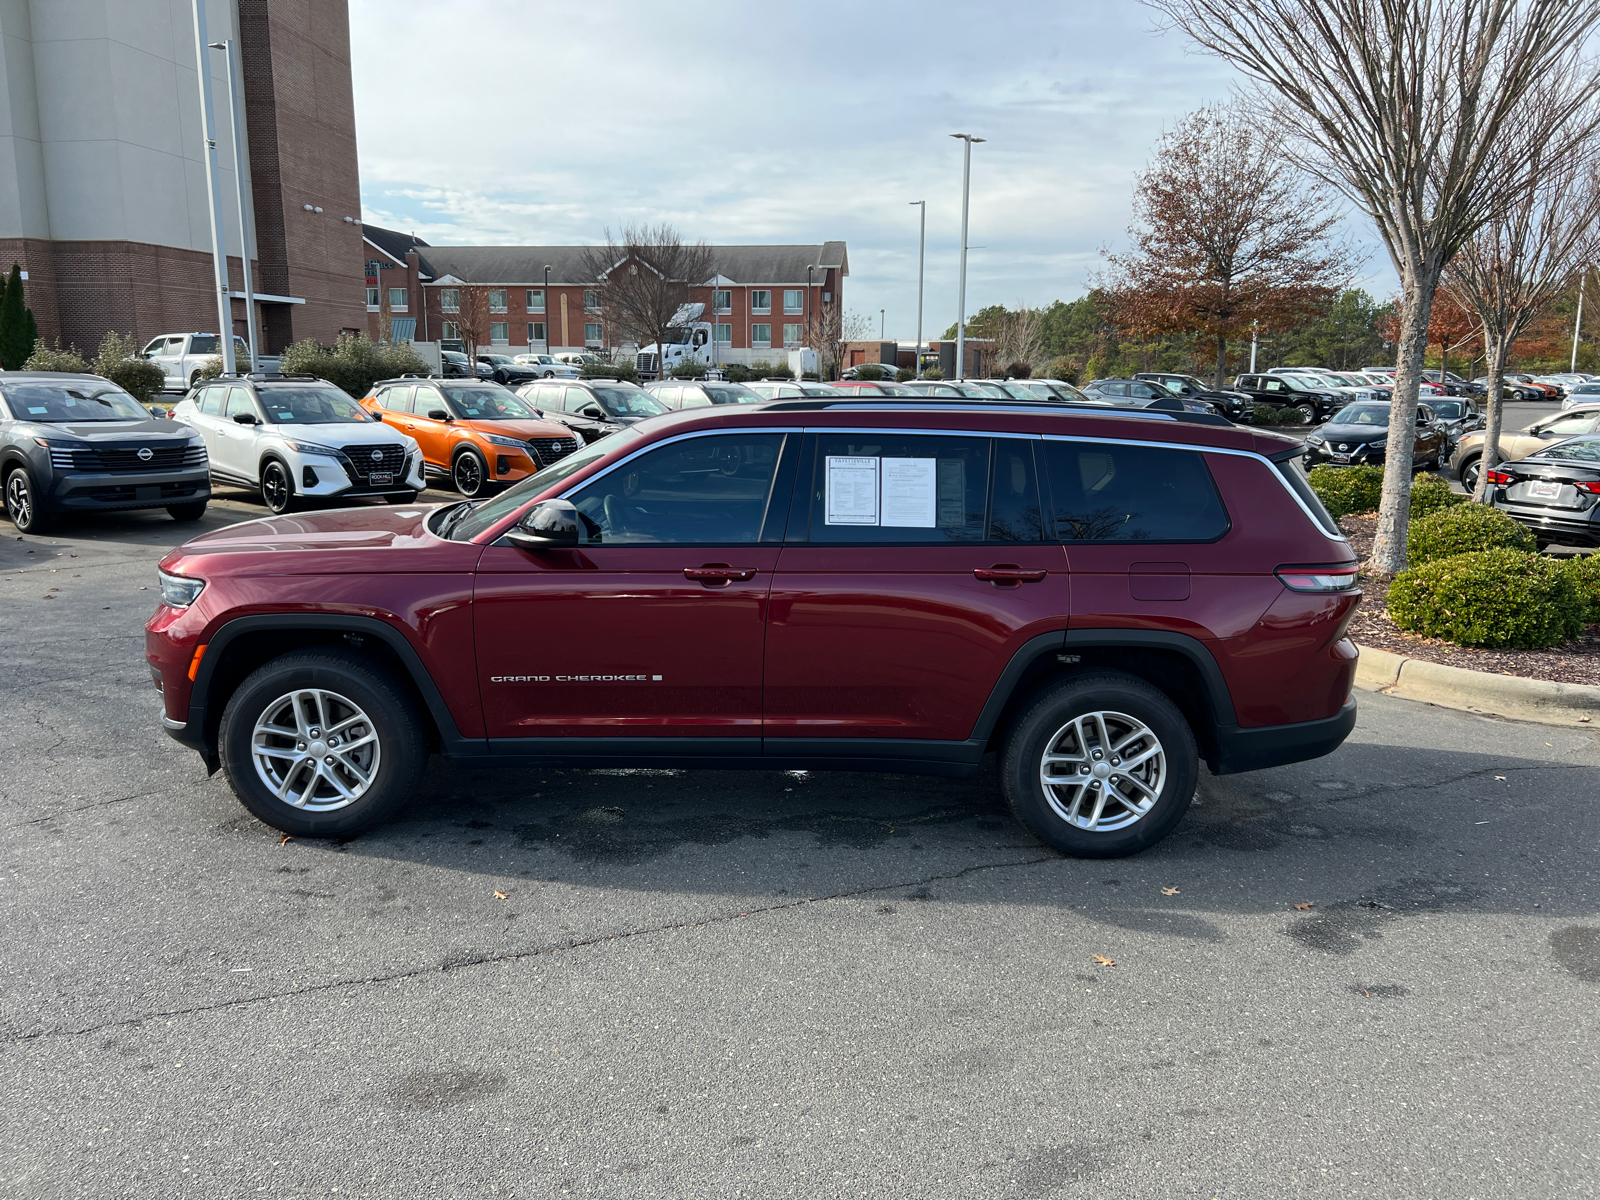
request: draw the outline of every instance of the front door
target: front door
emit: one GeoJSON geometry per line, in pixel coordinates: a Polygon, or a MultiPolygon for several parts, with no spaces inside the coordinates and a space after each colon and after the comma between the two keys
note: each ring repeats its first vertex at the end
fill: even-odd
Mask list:
{"type": "Polygon", "coordinates": [[[869,431],[819,432],[807,439],[790,527],[774,580],[766,652],[766,754],[850,756],[855,739],[961,742],[971,738],[980,714],[1012,655],[1033,637],[1065,630],[1068,611],[1067,577],[1062,549],[1046,542],[1041,520],[1034,437],[913,435],[869,431]]]}
{"type": "Polygon", "coordinates": [[[478,666],[488,735],[509,753],[758,754],[761,722],[762,646],[767,604],[793,473],[783,450],[792,439],[780,432],[731,431],[687,436],[642,452],[569,495],[583,517],[588,540],[576,549],[528,552],[504,544],[487,547],[479,566],[474,603],[478,666]]]}

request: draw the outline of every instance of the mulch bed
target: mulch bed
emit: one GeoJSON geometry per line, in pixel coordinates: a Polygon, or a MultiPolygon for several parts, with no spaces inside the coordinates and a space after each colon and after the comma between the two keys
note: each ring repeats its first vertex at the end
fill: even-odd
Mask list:
{"type": "MultiPolygon", "coordinates": [[[[1395,625],[1386,610],[1387,582],[1364,574],[1362,580],[1364,595],[1347,633],[1357,643],[1409,657],[1473,670],[1559,682],[1600,685],[1600,625],[1589,625],[1578,639],[1564,646],[1542,651],[1496,650],[1464,647],[1406,632],[1395,625]]],[[[1357,556],[1364,562],[1370,557],[1378,517],[1372,515],[1343,517],[1339,522],[1357,556]]]]}

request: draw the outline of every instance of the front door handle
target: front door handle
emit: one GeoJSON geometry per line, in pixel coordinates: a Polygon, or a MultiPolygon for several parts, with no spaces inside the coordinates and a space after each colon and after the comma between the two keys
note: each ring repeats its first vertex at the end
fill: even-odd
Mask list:
{"type": "Polygon", "coordinates": [[[682,570],[686,579],[699,582],[707,586],[723,586],[733,581],[748,581],[756,575],[756,569],[747,569],[733,568],[725,564],[707,564],[700,567],[687,567],[682,570]]]}
{"type": "Polygon", "coordinates": [[[987,568],[975,568],[973,572],[976,579],[993,583],[999,586],[1012,586],[1027,582],[1040,582],[1046,578],[1047,571],[1043,569],[1027,569],[1008,564],[1002,564],[987,568]]]}

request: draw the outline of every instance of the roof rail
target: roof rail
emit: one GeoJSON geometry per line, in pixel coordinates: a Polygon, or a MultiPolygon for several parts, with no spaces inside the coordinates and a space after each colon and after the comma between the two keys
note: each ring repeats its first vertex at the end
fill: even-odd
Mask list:
{"type": "Polygon", "coordinates": [[[231,374],[220,374],[213,378],[257,380],[281,380],[321,382],[320,377],[311,374],[301,373],[259,372],[242,372],[236,371],[231,374]]]}
{"type": "Polygon", "coordinates": [[[1077,414],[1146,418],[1214,426],[1234,427],[1235,423],[1220,415],[1162,408],[1067,402],[1048,402],[971,398],[880,396],[860,399],[823,397],[777,399],[762,405],[763,411],[815,411],[839,408],[861,411],[921,408],[948,411],[1057,413],[1068,411],[1077,414]]]}

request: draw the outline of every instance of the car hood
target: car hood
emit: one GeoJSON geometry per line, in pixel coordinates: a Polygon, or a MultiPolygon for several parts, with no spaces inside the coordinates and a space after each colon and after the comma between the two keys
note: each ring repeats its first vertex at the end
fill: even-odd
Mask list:
{"type": "Polygon", "coordinates": [[[524,440],[536,438],[565,438],[572,432],[566,425],[547,419],[517,419],[513,420],[462,420],[454,423],[478,432],[498,434],[524,440]]]}
{"type": "Polygon", "coordinates": [[[1386,440],[1388,435],[1387,426],[1353,425],[1343,425],[1327,424],[1319,430],[1327,440],[1355,442],[1370,442],[1376,440],[1386,440]]]}
{"type": "Polygon", "coordinates": [[[131,440],[147,440],[153,442],[190,441],[195,435],[193,430],[185,424],[168,419],[151,418],[142,420],[79,422],[81,423],[28,422],[42,437],[69,436],[93,443],[124,442],[131,440]]]}
{"type": "Polygon", "coordinates": [[[335,446],[373,444],[391,445],[398,439],[407,440],[404,432],[385,423],[371,422],[363,423],[318,423],[271,424],[260,428],[276,436],[335,446]]]}

